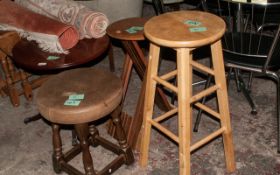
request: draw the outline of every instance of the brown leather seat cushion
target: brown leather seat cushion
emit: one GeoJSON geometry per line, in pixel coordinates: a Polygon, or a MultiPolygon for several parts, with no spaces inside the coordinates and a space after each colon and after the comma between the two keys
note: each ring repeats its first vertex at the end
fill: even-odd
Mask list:
{"type": "Polygon", "coordinates": [[[80,68],[63,72],[52,77],[41,86],[36,97],[38,108],[42,116],[51,122],[63,124],[75,124],[84,123],[96,120],[110,114],[120,103],[122,96],[122,84],[120,79],[110,72],[96,69],[97,68],[80,68]],[[64,103],[70,95],[75,93],[84,94],[84,98],[78,106],[65,106],[64,103]]]}

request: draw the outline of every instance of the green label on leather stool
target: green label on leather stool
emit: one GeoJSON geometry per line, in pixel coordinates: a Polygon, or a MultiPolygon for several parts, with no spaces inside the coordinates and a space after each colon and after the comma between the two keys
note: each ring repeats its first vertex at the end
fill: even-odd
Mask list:
{"type": "Polygon", "coordinates": [[[65,106],[79,106],[79,105],[81,101],[79,100],[75,100],[67,99],[64,103],[65,106]]]}
{"type": "Polygon", "coordinates": [[[79,106],[79,105],[81,101],[82,100],[83,100],[85,96],[83,95],[85,94],[70,94],[68,98],[64,103],[65,106],[79,106]]]}
{"type": "Polygon", "coordinates": [[[67,99],[72,100],[80,100],[84,99],[84,94],[73,94],[68,96],[70,97],[67,99]]]}
{"type": "Polygon", "coordinates": [[[205,27],[191,27],[193,28],[189,28],[190,32],[203,32],[207,31],[207,28],[205,27]]]}

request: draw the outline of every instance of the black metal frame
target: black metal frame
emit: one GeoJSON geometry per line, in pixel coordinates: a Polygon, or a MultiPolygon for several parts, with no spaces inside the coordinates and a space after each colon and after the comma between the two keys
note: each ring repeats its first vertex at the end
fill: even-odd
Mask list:
{"type": "MultiPolygon", "coordinates": [[[[252,113],[256,113],[255,105],[249,94],[252,81],[252,75],[255,74],[266,77],[270,78],[276,82],[277,88],[277,101],[276,105],[277,109],[278,131],[278,151],[280,154],[280,75],[277,71],[280,69],[280,56],[280,51],[276,56],[275,53],[276,49],[275,48],[279,49],[280,41],[280,21],[273,23],[269,22],[267,25],[265,22],[265,16],[264,14],[260,25],[255,28],[257,28],[256,35],[262,32],[264,28],[272,26],[276,26],[276,32],[271,39],[271,44],[267,54],[261,56],[257,54],[255,55],[248,53],[249,54],[242,53],[238,53],[238,48],[237,50],[227,49],[227,46],[225,46],[225,39],[230,37],[234,38],[233,34],[236,34],[246,30],[248,26],[253,24],[248,24],[249,20],[247,19],[243,19],[241,14],[236,19],[244,24],[236,25],[237,27],[230,26],[223,39],[224,41],[223,45],[224,49],[225,66],[230,68],[230,73],[229,71],[228,76],[232,75],[232,69],[235,75],[237,84],[237,88],[241,90],[244,94],[252,108],[252,113]],[[244,60],[239,59],[240,62],[238,62],[238,57],[246,59],[247,58],[249,59],[255,56],[259,58],[265,59],[262,64],[243,62],[244,60]],[[249,79],[247,87],[244,82],[241,74],[239,74],[239,71],[248,71],[250,74],[249,79]],[[237,60],[231,60],[226,57],[232,55],[236,55],[237,60]],[[279,62],[275,64],[275,60],[279,62]],[[232,34],[232,36],[228,35],[232,34]],[[276,66],[272,65],[276,64],[276,66]]],[[[250,6],[261,6],[266,12],[266,8],[272,5],[280,5],[280,0],[279,2],[263,4],[253,4],[250,6]]],[[[218,0],[218,6],[220,6],[220,2],[224,1],[231,5],[233,5],[229,3],[234,3],[234,5],[237,5],[238,9],[242,11],[242,3],[238,2],[234,2],[226,0],[218,0]]],[[[198,130],[198,126],[201,118],[201,111],[199,111],[194,128],[194,132],[198,130]]],[[[205,11],[209,11],[205,0],[201,0],[202,6],[205,11]]],[[[210,84],[211,78],[208,78],[208,87],[210,84]]],[[[254,22],[251,18],[249,22],[254,22]]],[[[250,14],[251,16],[255,16],[254,14],[250,14]]],[[[229,25],[228,21],[224,21],[229,25]]],[[[204,98],[201,102],[205,102],[204,98]]],[[[245,5],[249,5],[246,2],[245,5]]]]}

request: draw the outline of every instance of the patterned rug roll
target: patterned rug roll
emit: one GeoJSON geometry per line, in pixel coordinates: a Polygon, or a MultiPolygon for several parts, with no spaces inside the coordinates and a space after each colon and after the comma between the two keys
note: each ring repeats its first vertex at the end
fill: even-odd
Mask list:
{"type": "Polygon", "coordinates": [[[77,27],[80,35],[80,39],[87,38],[99,38],[105,35],[107,27],[109,23],[108,18],[103,13],[95,11],[86,7],[83,5],[70,0],[15,0],[16,3],[29,9],[37,13],[45,15],[51,18],[56,19],[64,23],[73,25],[77,27]]]}
{"type": "Polygon", "coordinates": [[[28,40],[35,40],[39,45],[39,47],[46,51],[58,53],[67,53],[67,49],[74,47],[77,43],[79,39],[79,35],[78,32],[74,26],[65,24],[56,20],[54,20],[43,15],[38,14],[31,11],[9,0],[0,0],[0,30],[4,30],[17,31],[20,35],[28,40]]]}

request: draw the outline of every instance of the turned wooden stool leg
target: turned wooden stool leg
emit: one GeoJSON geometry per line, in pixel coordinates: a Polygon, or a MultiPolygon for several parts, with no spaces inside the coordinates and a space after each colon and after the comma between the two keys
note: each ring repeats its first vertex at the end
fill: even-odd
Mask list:
{"type": "Polygon", "coordinates": [[[220,40],[211,45],[211,49],[213,64],[215,80],[215,83],[220,87],[217,91],[218,103],[221,119],[221,127],[226,129],[223,133],[223,139],[225,154],[226,164],[228,171],[233,172],[235,169],[235,165],[234,152],[232,138],[232,131],[230,121],[228,98],[225,75],[222,51],[221,41],[220,40]]]}
{"type": "Polygon", "coordinates": [[[95,138],[99,136],[99,132],[95,126],[94,125],[90,125],[89,128],[90,137],[91,141],[91,145],[95,147],[99,145],[95,138]]]}
{"type": "Polygon", "coordinates": [[[79,143],[76,131],[75,130],[74,128],[72,131],[72,146],[74,146],[78,144],[79,144],[79,143]]]}
{"type": "Polygon", "coordinates": [[[110,71],[113,72],[115,71],[115,65],[114,61],[113,46],[111,42],[110,44],[108,53],[109,63],[110,71]]]}
{"type": "Polygon", "coordinates": [[[82,154],[84,167],[85,173],[87,175],[94,175],[96,174],[94,170],[92,158],[90,154],[89,147],[88,139],[89,135],[89,128],[87,123],[83,124],[77,124],[75,125],[75,129],[77,133],[78,137],[80,141],[80,143],[82,150],[82,154]]]}
{"type": "Polygon", "coordinates": [[[180,175],[190,174],[190,158],[191,152],[190,148],[191,140],[191,127],[192,109],[190,100],[192,96],[192,70],[191,63],[192,59],[190,49],[186,48],[182,48],[177,50],[177,66],[178,74],[177,78],[178,82],[178,119],[179,141],[179,155],[180,171],[180,175]]]}
{"type": "Polygon", "coordinates": [[[9,66],[10,63],[8,58],[6,57],[1,60],[1,62],[2,68],[5,75],[6,85],[6,87],[5,87],[7,91],[7,93],[11,101],[14,106],[19,106],[20,102],[19,99],[19,95],[15,87],[13,82],[12,77],[10,70],[11,69],[11,65],[9,66]]]}
{"type": "Polygon", "coordinates": [[[20,72],[20,77],[22,82],[21,83],[22,89],[23,87],[23,92],[27,100],[31,101],[33,96],[32,93],[32,87],[28,80],[28,76],[27,73],[22,70],[18,71],[20,72]]]}
{"type": "Polygon", "coordinates": [[[154,101],[155,97],[156,81],[151,78],[157,76],[159,60],[160,47],[155,45],[151,42],[150,47],[149,60],[147,72],[146,88],[145,92],[144,107],[144,111],[143,118],[144,121],[142,126],[143,130],[143,137],[142,135],[143,140],[141,141],[140,156],[140,165],[143,167],[147,165],[148,161],[148,153],[150,141],[151,131],[151,127],[152,127],[150,122],[152,118],[153,113],[154,101]]]}
{"type": "Polygon", "coordinates": [[[63,161],[62,144],[60,134],[60,129],[59,125],[55,124],[52,124],[53,140],[54,153],[53,154],[53,166],[54,170],[56,173],[60,173],[61,171],[61,167],[60,162],[63,161]]]}
{"type": "Polygon", "coordinates": [[[121,111],[121,107],[119,106],[111,115],[114,123],[116,127],[116,132],[118,143],[119,141],[120,149],[122,149],[124,151],[126,158],[125,164],[126,163],[128,165],[134,162],[134,158],[133,153],[131,148],[128,144],[127,142],[126,135],[122,126],[120,117],[121,111]]]}

